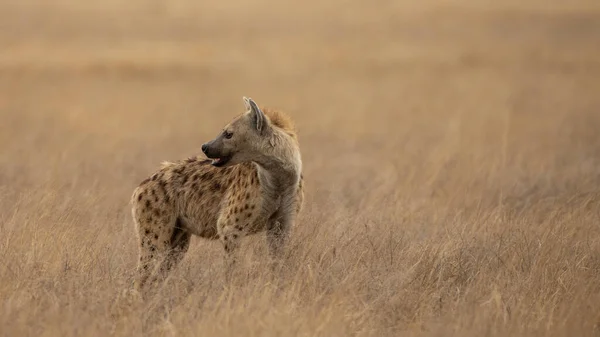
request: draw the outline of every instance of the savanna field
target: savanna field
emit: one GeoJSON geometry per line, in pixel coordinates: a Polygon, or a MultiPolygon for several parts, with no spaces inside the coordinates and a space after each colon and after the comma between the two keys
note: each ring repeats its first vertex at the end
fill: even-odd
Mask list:
{"type": "Polygon", "coordinates": [[[588,1],[531,0],[323,1],[272,2],[263,0],[199,1],[149,1],[1,0],[0,9],[0,336],[600,336],[600,2],[588,1]],[[306,200],[285,255],[285,268],[275,276],[268,267],[264,233],[244,239],[239,262],[229,283],[223,276],[223,248],[219,242],[193,238],[189,253],[156,295],[142,303],[128,296],[137,261],[137,244],[129,201],[134,188],[164,162],[201,154],[200,145],[216,136],[224,125],[244,110],[242,96],[250,96],[262,105],[286,111],[296,121],[303,158],[306,200]]]}

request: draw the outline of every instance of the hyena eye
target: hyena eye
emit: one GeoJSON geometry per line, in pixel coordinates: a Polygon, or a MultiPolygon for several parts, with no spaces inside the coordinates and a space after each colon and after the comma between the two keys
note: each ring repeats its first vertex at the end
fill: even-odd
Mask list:
{"type": "Polygon", "coordinates": [[[232,132],[224,131],[224,135],[226,139],[231,139],[233,135],[233,133],[232,132]]]}

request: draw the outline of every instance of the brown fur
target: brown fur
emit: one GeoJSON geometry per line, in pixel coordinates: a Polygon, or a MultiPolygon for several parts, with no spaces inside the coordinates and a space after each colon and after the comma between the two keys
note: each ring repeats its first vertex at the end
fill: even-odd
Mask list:
{"type": "MultiPolygon", "coordinates": [[[[175,265],[181,260],[189,246],[191,234],[208,239],[220,239],[227,253],[233,252],[238,245],[241,237],[266,230],[268,238],[275,237],[272,244],[273,252],[279,248],[274,240],[282,236],[277,230],[285,232],[293,220],[285,214],[293,212],[293,217],[300,212],[303,201],[303,180],[301,173],[295,182],[291,181],[287,184],[294,184],[292,189],[286,188],[280,193],[272,188],[271,176],[275,177],[279,169],[269,172],[256,163],[249,161],[226,167],[220,168],[211,165],[211,160],[199,158],[191,158],[176,162],[165,162],[160,169],[136,188],[132,197],[132,211],[139,238],[140,246],[137,286],[142,288],[154,273],[156,280],[164,276],[175,265]],[[293,193],[290,203],[284,203],[287,193],[293,193]],[[275,201],[279,203],[276,209],[272,207],[275,201]],[[284,207],[293,207],[290,212],[284,207]]],[[[268,124],[272,129],[273,137],[283,137],[280,132],[285,133],[293,142],[277,142],[293,147],[286,152],[298,152],[296,131],[292,122],[285,114],[275,110],[266,110],[265,114],[268,118],[268,124]]]]}
{"type": "Polygon", "coordinates": [[[297,140],[297,136],[295,126],[293,122],[289,116],[277,110],[269,108],[262,108],[262,110],[269,119],[271,123],[275,126],[279,128],[291,137],[297,140]]]}

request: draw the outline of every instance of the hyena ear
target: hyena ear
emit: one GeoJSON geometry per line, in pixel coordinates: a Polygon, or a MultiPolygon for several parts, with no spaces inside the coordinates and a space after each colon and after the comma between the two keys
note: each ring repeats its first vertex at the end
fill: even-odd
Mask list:
{"type": "Polygon", "coordinates": [[[243,99],[247,109],[250,111],[251,120],[253,125],[255,126],[257,131],[260,133],[266,128],[268,121],[266,117],[254,101],[250,98],[244,97],[243,99]]]}

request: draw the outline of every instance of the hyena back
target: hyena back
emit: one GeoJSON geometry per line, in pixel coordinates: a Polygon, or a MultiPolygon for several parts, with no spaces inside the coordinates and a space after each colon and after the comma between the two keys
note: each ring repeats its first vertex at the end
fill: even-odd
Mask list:
{"type": "Polygon", "coordinates": [[[215,139],[203,145],[202,150],[209,159],[192,158],[176,162],[167,162],[155,173],[136,188],[132,197],[132,212],[139,239],[139,257],[136,287],[140,290],[149,283],[163,279],[170,269],[182,259],[189,246],[191,235],[220,240],[228,256],[232,255],[244,236],[265,231],[271,254],[275,257],[279,256],[289,231],[302,207],[303,201],[303,190],[302,165],[297,138],[293,125],[288,117],[277,111],[261,110],[252,99],[244,98],[247,111],[230,122],[215,139]]]}

